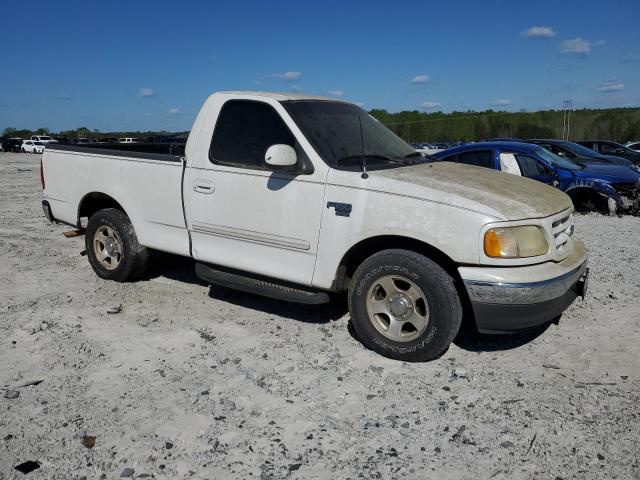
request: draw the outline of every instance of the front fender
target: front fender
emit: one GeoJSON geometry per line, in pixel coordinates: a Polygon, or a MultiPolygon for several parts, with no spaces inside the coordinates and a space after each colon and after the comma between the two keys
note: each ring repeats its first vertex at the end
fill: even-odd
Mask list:
{"type": "Polygon", "coordinates": [[[498,219],[492,216],[442,203],[400,195],[395,195],[362,189],[346,188],[334,185],[328,185],[326,191],[326,200],[352,206],[348,216],[339,214],[332,208],[324,208],[315,269],[313,279],[313,285],[320,288],[331,288],[342,258],[357,244],[375,237],[401,237],[419,242],[441,252],[457,264],[479,264],[479,235],[483,226],[498,219]]]}

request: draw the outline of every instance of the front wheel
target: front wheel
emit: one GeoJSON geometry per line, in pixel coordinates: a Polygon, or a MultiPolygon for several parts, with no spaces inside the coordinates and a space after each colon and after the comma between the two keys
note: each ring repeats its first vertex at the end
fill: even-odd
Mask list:
{"type": "Polygon", "coordinates": [[[425,256],[407,250],[393,249],[376,253],[363,262],[354,274],[349,289],[349,308],[354,329],[364,345],[386,357],[406,361],[426,361],[436,358],[446,350],[458,332],[462,321],[462,308],[453,278],[439,265],[425,256]]]}
{"type": "Polygon", "coordinates": [[[98,211],[89,218],[85,234],[85,241],[87,256],[94,271],[101,278],[122,282],[136,279],[144,273],[148,259],[148,249],[139,244],[132,223],[126,214],[120,210],[112,208],[106,208],[98,211]]]}

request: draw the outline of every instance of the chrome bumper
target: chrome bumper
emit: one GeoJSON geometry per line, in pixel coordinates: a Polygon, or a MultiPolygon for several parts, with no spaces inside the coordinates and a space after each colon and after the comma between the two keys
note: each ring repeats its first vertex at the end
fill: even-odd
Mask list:
{"type": "Polygon", "coordinates": [[[472,306],[478,330],[484,333],[502,333],[518,331],[548,322],[559,316],[579,296],[583,297],[586,291],[588,274],[586,251],[580,241],[574,240],[573,251],[566,259],[558,263],[550,262],[533,266],[494,268],[463,267],[459,269],[472,306]]]}

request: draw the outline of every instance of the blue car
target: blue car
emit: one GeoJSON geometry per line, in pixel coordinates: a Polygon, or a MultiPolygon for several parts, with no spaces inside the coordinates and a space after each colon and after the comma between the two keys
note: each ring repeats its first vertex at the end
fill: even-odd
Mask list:
{"type": "Polygon", "coordinates": [[[640,174],[634,169],[624,166],[604,163],[578,164],[557,155],[538,145],[521,142],[496,141],[471,144],[448,149],[432,155],[436,160],[463,163],[492,169],[531,178],[558,188],[570,196],[577,210],[589,211],[594,210],[612,214],[620,214],[627,211],[636,215],[640,209],[640,174]]]}

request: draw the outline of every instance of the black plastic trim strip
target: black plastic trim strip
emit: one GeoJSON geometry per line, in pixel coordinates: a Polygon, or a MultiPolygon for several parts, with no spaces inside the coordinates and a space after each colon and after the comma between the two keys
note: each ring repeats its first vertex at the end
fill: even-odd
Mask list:
{"type": "Polygon", "coordinates": [[[177,155],[166,154],[125,150],[84,146],[57,144],[48,144],[45,148],[45,150],[67,151],[73,152],[111,156],[144,159],[170,162],[181,163],[181,156],[177,155]]]}
{"type": "Polygon", "coordinates": [[[330,299],[329,294],[324,291],[313,290],[301,285],[297,285],[292,283],[217,266],[213,266],[198,262],[195,267],[195,272],[197,276],[209,282],[245,292],[291,302],[309,304],[317,304],[328,303],[330,299]]]}

